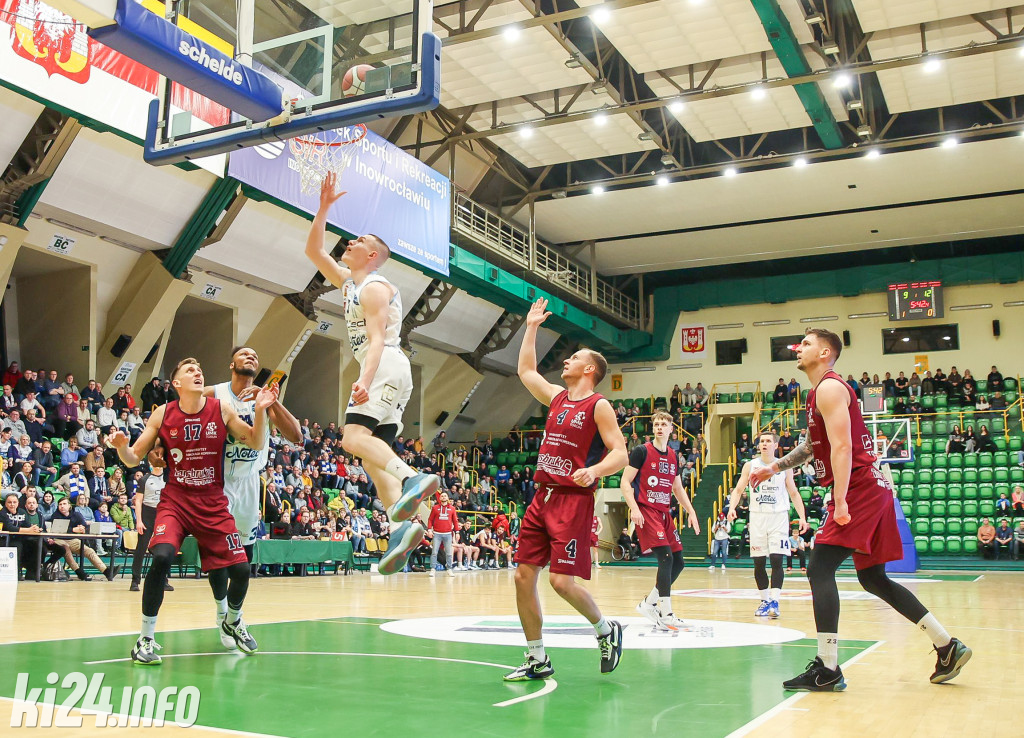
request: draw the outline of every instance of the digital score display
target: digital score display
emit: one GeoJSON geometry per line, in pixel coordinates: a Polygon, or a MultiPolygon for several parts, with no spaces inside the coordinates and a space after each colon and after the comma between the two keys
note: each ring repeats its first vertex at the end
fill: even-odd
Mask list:
{"type": "Polygon", "coordinates": [[[944,317],[941,282],[936,281],[893,284],[888,286],[888,311],[890,321],[923,320],[944,317]]]}

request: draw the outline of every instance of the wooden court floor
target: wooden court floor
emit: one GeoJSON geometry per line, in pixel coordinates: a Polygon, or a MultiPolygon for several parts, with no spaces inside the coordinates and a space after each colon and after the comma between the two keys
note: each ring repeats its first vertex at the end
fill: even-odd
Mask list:
{"type": "MultiPolygon", "coordinates": [[[[627,621],[626,649],[618,671],[602,677],[592,633],[544,583],[542,587],[556,684],[503,684],[502,668],[521,663],[511,571],[458,573],[455,578],[417,574],[261,578],[253,582],[244,613],[262,653],[247,657],[223,652],[212,626],[213,606],[207,581],[173,579],[177,591],[167,594],[158,629],[164,664],[150,668],[134,667],[126,660],[138,629],[140,594],[128,592],[128,580],[7,585],[0,595],[0,735],[31,732],[9,728],[17,673],[26,672],[32,685],[43,686],[47,671],[101,673],[117,695],[123,686],[196,686],[203,695],[196,727],[212,734],[297,737],[345,730],[368,736],[439,729],[437,723],[481,735],[882,736],[937,738],[978,734],[982,726],[1013,719],[1019,701],[1015,665],[1024,653],[1024,577],[1017,573],[919,573],[906,581],[945,625],[974,650],[974,657],[957,680],[944,686],[928,683],[935,657],[925,636],[879,601],[864,595],[854,581],[842,581],[841,660],[849,687],[844,694],[791,695],[782,691],[780,681],[800,671],[814,653],[814,635],[807,581],[798,574],[787,579],[780,620],[762,622],[752,616],[757,603],[750,568],[710,572],[705,568],[688,568],[674,586],[676,614],[693,623],[693,631],[669,639],[651,634],[633,608],[653,584],[654,568],[602,568],[589,585],[606,614],[627,621]]],[[[150,732],[155,728],[94,728],[87,715],[82,728],[48,729],[50,736],[150,732]]],[[[157,729],[168,735],[184,734],[183,729],[167,726],[157,729]]]]}

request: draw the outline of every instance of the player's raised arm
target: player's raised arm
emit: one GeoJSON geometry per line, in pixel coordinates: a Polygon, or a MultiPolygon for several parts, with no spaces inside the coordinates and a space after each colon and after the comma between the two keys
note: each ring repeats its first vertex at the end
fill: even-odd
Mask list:
{"type": "Polygon", "coordinates": [[[302,433],[300,421],[284,406],[282,402],[278,399],[267,409],[271,423],[280,430],[285,439],[294,444],[299,444],[303,443],[304,438],[302,433]]]}
{"type": "Polygon", "coordinates": [[[155,409],[148,420],[145,428],[133,445],[129,446],[128,437],[123,431],[118,430],[111,438],[111,443],[116,450],[120,459],[129,469],[140,465],[142,461],[154,447],[158,439],[159,430],[164,416],[166,405],[162,405],[155,409]]]}
{"type": "Polygon", "coordinates": [[[518,375],[525,386],[537,400],[548,406],[552,399],[563,389],[549,382],[537,371],[536,340],[538,328],[552,313],[546,312],[548,301],[540,297],[532,306],[526,318],[526,326],[519,355],[518,366],[518,375]]]}
{"type": "Polygon", "coordinates": [[[806,517],[804,504],[795,483],[793,470],[786,470],[785,482],[787,491],[795,510],[797,511],[800,525],[799,532],[802,533],[806,531],[808,527],[806,517]]]}
{"type": "Polygon", "coordinates": [[[321,189],[319,209],[312,222],[305,249],[305,254],[313,263],[324,277],[336,287],[341,288],[346,280],[350,278],[351,274],[350,270],[338,263],[325,248],[325,237],[328,211],[332,205],[346,193],[335,191],[336,177],[335,173],[329,173],[323,181],[321,189]]]}
{"type": "Polygon", "coordinates": [[[743,491],[750,483],[751,461],[746,461],[742,468],[740,477],[736,485],[729,498],[729,510],[726,518],[731,522],[735,520],[737,516],[735,510],[743,491]]]}
{"type": "Polygon", "coordinates": [[[254,422],[251,426],[240,418],[234,409],[226,403],[221,403],[222,417],[230,433],[241,443],[255,450],[260,450],[262,446],[262,439],[266,425],[266,410],[277,400],[278,392],[276,387],[262,388],[257,395],[255,407],[254,422]]]}
{"type": "Polygon", "coordinates": [[[782,471],[789,470],[801,466],[814,458],[812,442],[809,433],[803,444],[796,446],[793,451],[768,465],[760,467],[751,471],[749,483],[755,487],[773,475],[782,471]]]}

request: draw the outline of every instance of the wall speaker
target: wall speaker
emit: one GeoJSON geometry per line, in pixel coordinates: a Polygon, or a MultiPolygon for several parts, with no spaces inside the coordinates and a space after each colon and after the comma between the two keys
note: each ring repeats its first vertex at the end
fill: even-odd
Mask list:
{"type": "Polygon", "coordinates": [[[849,330],[844,330],[842,334],[843,343],[844,347],[849,347],[851,344],[851,338],[849,330]]]}
{"type": "Polygon", "coordinates": [[[435,420],[435,425],[440,426],[444,424],[447,420],[450,414],[446,411],[442,411],[435,420]]]}
{"type": "Polygon", "coordinates": [[[742,338],[740,344],[740,349],[741,353],[747,353],[748,351],[747,338],[742,338]]]}
{"type": "Polygon", "coordinates": [[[145,358],[143,363],[148,364],[153,361],[154,358],[159,349],[159,343],[156,343],[151,349],[145,358]]]}
{"type": "Polygon", "coordinates": [[[992,321],[992,332],[994,337],[999,337],[1001,334],[1001,329],[1000,320],[996,319],[992,321]]]}
{"type": "Polygon", "coordinates": [[[111,354],[117,358],[122,357],[131,343],[132,337],[125,334],[121,334],[111,348],[111,354]]]}

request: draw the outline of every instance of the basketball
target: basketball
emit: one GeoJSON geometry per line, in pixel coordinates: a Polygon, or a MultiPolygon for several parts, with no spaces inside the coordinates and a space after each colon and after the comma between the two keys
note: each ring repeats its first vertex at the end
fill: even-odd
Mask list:
{"type": "Polygon", "coordinates": [[[366,77],[369,71],[374,70],[373,66],[365,64],[361,64],[353,67],[348,70],[343,77],[341,89],[344,97],[350,97],[363,94],[366,90],[366,77]]]}

